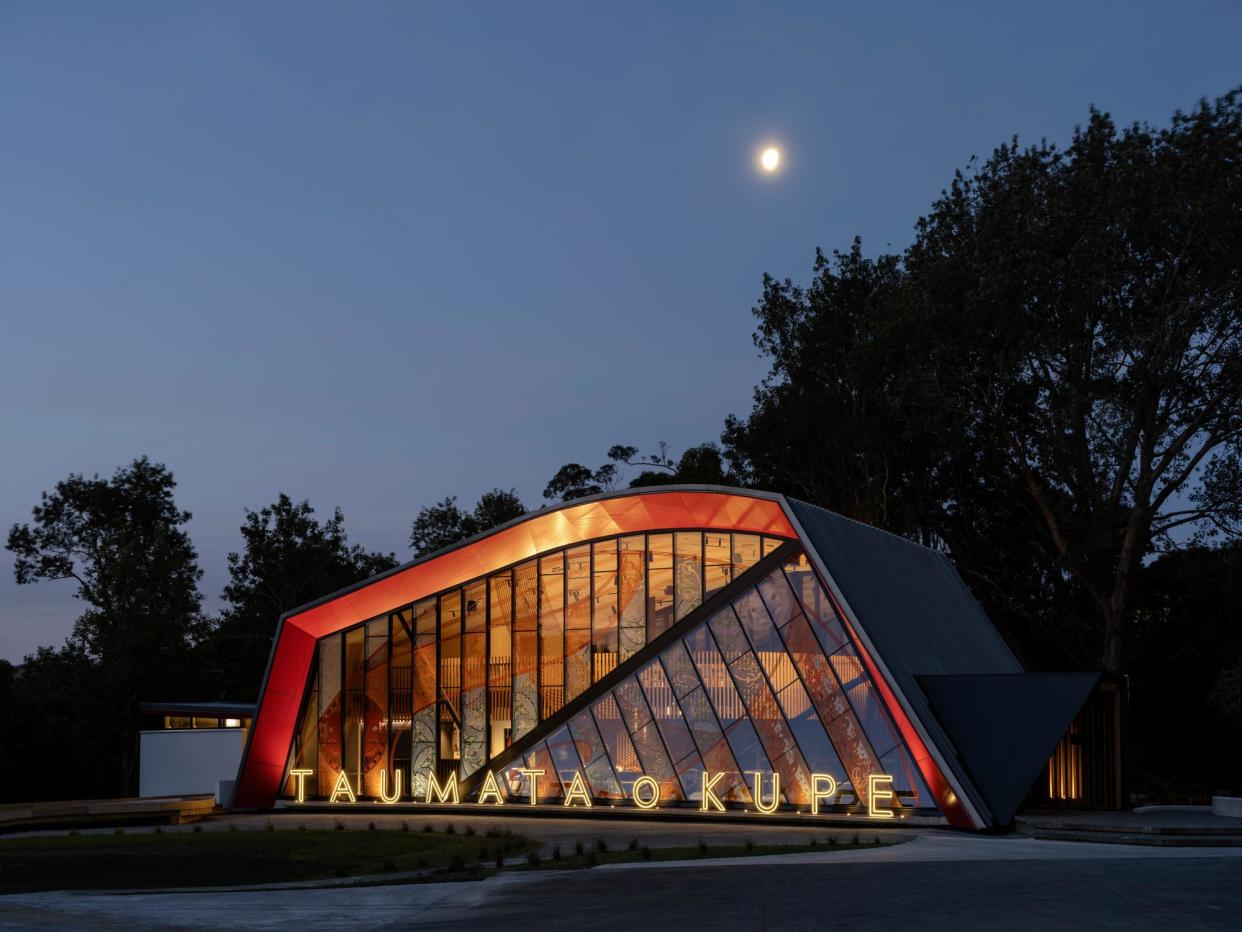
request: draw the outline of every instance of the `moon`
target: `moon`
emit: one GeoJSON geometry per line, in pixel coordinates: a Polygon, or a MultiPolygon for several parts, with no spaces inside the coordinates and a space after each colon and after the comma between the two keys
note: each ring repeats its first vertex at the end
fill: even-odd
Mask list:
{"type": "Polygon", "coordinates": [[[760,156],[760,166],[765,172],[772,173],[779,169],[782,159],[782,154],[779,148],[772,146],[768,146],[762,152],[760,156]]]}

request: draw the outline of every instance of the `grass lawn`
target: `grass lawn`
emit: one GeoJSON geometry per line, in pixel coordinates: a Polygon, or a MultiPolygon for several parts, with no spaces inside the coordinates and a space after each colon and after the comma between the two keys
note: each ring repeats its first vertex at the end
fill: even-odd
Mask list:
{"type": "Polygon", "coordinates": [[[624,849],[618,850],[607,847],[601,840],[569,850],[553,849],[550,857],[545,853],[542,857],[529,859],[519,870],[587,868],[609,863],[624,863],[640,861],[672,861],[776,855],[811,852],[830,852],[889,846],[901,841],[881,841],[877,836],[855,835],[814,837],[806,844],[730,845],[711,845],[701,840],[696,846],[650,848],[641,844],[638,838],[631,839],[624,849]]]}
{"type": "Polygon", "coordinates": [[[82,836],[73,835],[0,840],[0,893],[64,889],[87,890],[178,887],[270,883],[398,872],[426,871],[429,881],[483,876],[481,868],[494,867],[498,853],[507,858],[521,856],[537,846],[526,837],[507,830],[492,830],[473,835],[428,833],[412,821],[409,831],[351,831],[278,829],[269,831],[151,832],[82,836]]]}

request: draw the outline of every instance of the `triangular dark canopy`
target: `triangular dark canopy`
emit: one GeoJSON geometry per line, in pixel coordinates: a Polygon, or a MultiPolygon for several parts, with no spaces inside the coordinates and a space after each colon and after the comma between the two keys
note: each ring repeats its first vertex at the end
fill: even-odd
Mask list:
{"type": "Polygon", "coordinates": [[[917,678],[944,730],[954,744],[974,786],[980,791],[998,827],[1009,822],[1057,745],[1099,680],[1099,673],[1024,674],[924,675],[917,678]]]}

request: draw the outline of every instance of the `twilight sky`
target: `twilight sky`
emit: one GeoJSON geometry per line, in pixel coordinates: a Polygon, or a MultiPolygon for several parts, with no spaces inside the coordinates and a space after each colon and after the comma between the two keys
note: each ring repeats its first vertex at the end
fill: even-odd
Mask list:
{"type": "MultiPolygon", "coordinates": [[[[842,248],[858,233],[869,251],[900,247],[954,169],[1012,136],[1065,142],[1092,102],[1122,121],[1157,121],[1242,81],[1242,7],[1237,2],[973,4],[759,4],[65,3],[9,0],[0,6],[0,525],[26,521],[41,492],[71,472],[107,474],[143,452],[173,468],[203,569],[208,608],[216,608],[244,507],[259,508],[284,490],[325,512],[342,505],[352,540],[408,558],[408,526],[418,507],[453,493],[470,502],[486,488],[515,486],[532,507],[553,470],[570,459],[597,466],[612,443],[689,445],[716,438],[726,413],[744,413],[764,367],[749,339],[763,271],[805,281],[815,247],[842,248]],[[773,179],[754,172],[756,145],[772,138],[785,146],[786,169],[773,179]]],[[[80,608],[66,583],[16,587],[8,552],[0,553],[0,657],[12,660],[63,640],[80,608]]]]}

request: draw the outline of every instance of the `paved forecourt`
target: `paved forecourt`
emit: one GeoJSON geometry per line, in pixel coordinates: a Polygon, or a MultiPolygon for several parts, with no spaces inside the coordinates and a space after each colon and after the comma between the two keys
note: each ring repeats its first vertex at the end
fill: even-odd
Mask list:
{"type": "Polygon", "coordinates": [[[717,929],[818,928],[837,923],[859,928],[931,927],[970,922],[1040,929],[1091,926],[1126,928],[1234,928],[1242,909],[1242,848],[1165,849],[1046,841],[1016,836],[986,837],[923,831],[907,843],[884,848],[725,860],[613,865],[582,871],[507,872],[484,881],[285,891],[117,895],[50,893],[0,897],[0,929],[57,928],[73,925],[134,930],[165,928],[278,929],[296,923],[317,928],[479,928],[508,924],[544,928],[629,929],[639,922],[660,927],[711,927],[717,929]]]}

